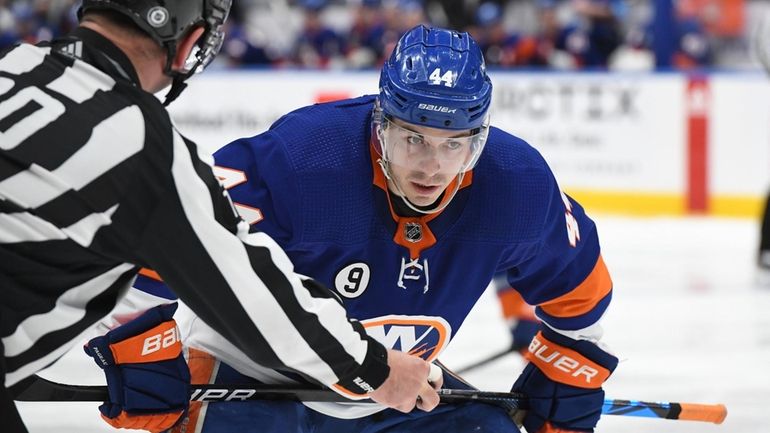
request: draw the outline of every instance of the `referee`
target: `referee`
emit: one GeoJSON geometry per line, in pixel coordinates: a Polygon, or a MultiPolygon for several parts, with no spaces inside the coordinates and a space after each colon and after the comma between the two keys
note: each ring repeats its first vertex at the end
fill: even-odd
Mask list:
{"type": "Polygon", "coordinates": [[[358,395],[374,389],[370,397],[388,406],[408,411],[419,397],[430,410],[439,398],[427,384],[428,364],[401,352],[387,351],[346,318],[343,307],[334,299],[303,287],[316,284],[293,273],[290,261],[273,240],[261,233],[248,234],[248,226],[236,214],[226,194],[211,172],[210,159],[199,154],[195,144],[176,132],[165,109],[153,94],[171,85],[166,104],[182,91],[186,79],[209,63],[219,51],[231,0],[85,0],[80,10],[81,26],[66,38],[36,45],[21,44],[0,55],[0,334],[3,356],[0,360],[0,424],[4,433],[26,431],[11,397],[31,375],[60,358],[90,326],[109,313],[132,282],[140,266],[154,269],[203,320],[261,365],[299,371],[329,386],[336,384],[358,395]]]}

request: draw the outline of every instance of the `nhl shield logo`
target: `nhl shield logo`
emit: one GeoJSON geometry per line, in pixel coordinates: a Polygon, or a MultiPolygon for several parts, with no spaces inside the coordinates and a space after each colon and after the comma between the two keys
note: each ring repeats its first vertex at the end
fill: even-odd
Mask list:
{"type": "Polygon", "coordinates": [[[412,222],[410,222],[405,224],[405,237],[409,242],[416,243],[421,241],[423,237],[422,229],[421,224],[412,222]]]}

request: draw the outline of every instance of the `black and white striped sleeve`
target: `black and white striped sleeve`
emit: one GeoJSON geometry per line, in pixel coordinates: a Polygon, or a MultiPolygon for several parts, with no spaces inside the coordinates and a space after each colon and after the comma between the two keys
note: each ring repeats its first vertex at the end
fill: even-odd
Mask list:
{"type": "Polygon", "coordinates": [[[306,289],[283,250],[269,237],[262,233],[248,233],[248,225],[238,217],[224,189],[212,174],[213,158],[199,154],[195,145],[174,131],[171,167],[171,185],[159,201],[139,244],[140,254],[202,319],[237,346],[254,361],[268,367],[296,370],[329,386],[336,383],[357,394],[365,393],[380,385],[388,375],[385,349],[360,330],[356,330],[348,320],[343,306],[332,297],[315,297],[306,289]]]}
{"type": "Polygon", "coordinates": [[[210,157],[199,155],[196,146],[174,131],[167,112],[153,95],[143,92],[130,72],[131,64],[119,50],[94,33],[48,46],[22,45],[0,56],[0,282],[4,293],[0,300],[0,338],[6,387],[20,381],[60,357],[85,330],[109,312],[140,266],[153,268],[198,315],[254,361],[269,368],[296,370],[329,386],[336,383],[359,394],[381,384],[388,375],[385,349],[350,323],[340,303],[306,290],[283,251],[265,234],[248,234],[248,227],[237,217],[227,196],[212,173],[210,157]]]}

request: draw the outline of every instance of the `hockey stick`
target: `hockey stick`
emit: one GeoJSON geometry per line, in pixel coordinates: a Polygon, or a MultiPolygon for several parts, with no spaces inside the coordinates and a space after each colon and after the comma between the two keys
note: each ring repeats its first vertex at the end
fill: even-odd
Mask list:
{"type": "MultiPolygon", "coordinates": [[[[191,401],[216,402],[265,400],[280,400],[326,402],[350,402],[352,401],[328,389],[310,388],[299,388],[295,386],[255,384],[235,384],[207,385],[192,385],[191,401]]],[[[602,414],[708,422],[721,424],[727,415],[726,407],[721,404],[701,404],[666,402],[649,402],[606,399],[603,406],[602,414]]],[[[100,402],[108,400],[107,386],[89,386],[61,384],[36,376],[27,387],[19,392],[14,400],[30,402],[74,401],[83,402],[100,402]]],[[[472,401],[493,404],[504,403],[526,411],[527,405],[526,396],[516,393],[442,389],[438,391],[442,403],[460,403],[472,401]]],[[[372,402],[369,400],[363,400],[359,402],[372,402]]]]}
{"type": "Polygon", "coordinates": [[[512,347],[510,347],[500,351],[492,354],[484,358],[478,360],[467,365],[455,369],[455,373],[462,374],[484,366],[509,354],[517,354],[520,352],[512,347]]]}

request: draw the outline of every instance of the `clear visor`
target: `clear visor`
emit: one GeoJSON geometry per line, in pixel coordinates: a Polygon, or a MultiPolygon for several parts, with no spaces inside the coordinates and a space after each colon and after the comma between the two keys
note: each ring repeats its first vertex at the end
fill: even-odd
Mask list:
{"type": "Polygon", "coordinates": [[[433,128],[413,130],[411,126],[403,124],[386,116],[375,116],[376,130],[381,147],[380,152],[383,159],[388,165],[404,167],[415,170],[450,176],[454,176],[472,169],[477,162],[487,139],[489,127],[488,116],[480,128],[462,131],[433,129],[433,128]],[[425,133],[429,130],[432,134],[425,133]]]}

